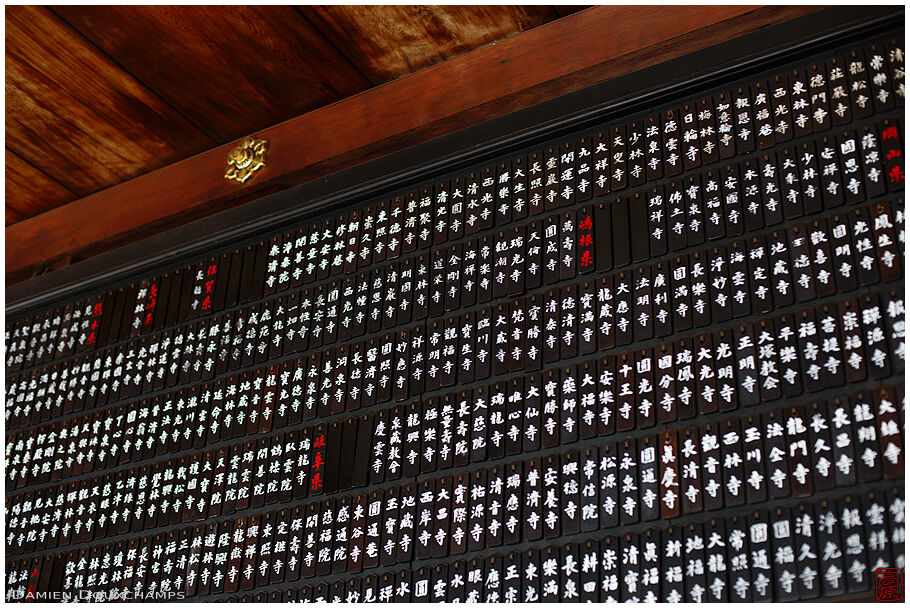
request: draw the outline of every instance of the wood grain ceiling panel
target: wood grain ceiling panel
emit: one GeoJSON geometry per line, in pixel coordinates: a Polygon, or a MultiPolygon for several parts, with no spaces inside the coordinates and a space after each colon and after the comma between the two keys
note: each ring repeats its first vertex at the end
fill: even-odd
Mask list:
{"type": "Polygon", "coordinates": [[[53,10],[122,66],[220,144],[369,88],[368,80],[291,6],[56,6],[53,10]]]}
{"type": "Polygon", "coordinates": [[[64,22],[42,7],[8,6],[6,12],[6,146],[73,193],[83,196],[211,147],[212,141],[161,99],[105,56],[64,22]]]}
{"type": "Polygon", "coordinates": [[[41,213],[75,199],[75,194],[43,173],[8,148],[5,157],[5,221],[7,225],[41,213]]]}
{"type": "Polygon", "coordinates": [[[315,6],[299,6],[300,11],[375,84],[380,84],[472,50],[478,47],[535,27],[560,16],[551,6],[367,6],[349,5],[315,6]]]}
{"type": "Polygon", "coordinates": [[[588,6],[578,5],[563,5],[559,4],[557,5],[553,5],[552,7],[560,17],[569,15],[583,9],[588,8],[588,6]]]}

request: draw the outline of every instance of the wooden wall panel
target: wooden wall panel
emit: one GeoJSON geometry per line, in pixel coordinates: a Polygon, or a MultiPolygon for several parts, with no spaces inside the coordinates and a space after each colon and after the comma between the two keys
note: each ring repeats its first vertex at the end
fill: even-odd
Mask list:
{"type": "Polygon", "coordinates": [[[6,146],[72,192],[82,196],[211,147],[214,143],[171,107],[105,56],[66,24],[42,7],[17,6],[6,8],[6,39],[18,41],[15,45],[6,44],[6,146]]]}
{"type": "Polygon", "coordinates": [[[298,7],[300,11],[375,84],[379,84],[413,72],[513,34],[527,30],[559,17],[557,12],[550,6],[506,6],[502,5],[446,6],[406,5],[390,6],[336,5],[329,6],[310,5],[298,7]]]}
{"type": "Polygon", "coordinates": [[[77,198],[75,194],[47,176],[7,148],[5,159],[5,191],[6,213],[5,220],[7,225],[38,214],[77,198]]]}
{"type": "Polygon", "coordinates": [[[294,8],[286,6],[56,6],[53,10],[122,66],[137,77],[219,144],[354,94],[371,86],[365,77],[317,32],[294,8]]]}

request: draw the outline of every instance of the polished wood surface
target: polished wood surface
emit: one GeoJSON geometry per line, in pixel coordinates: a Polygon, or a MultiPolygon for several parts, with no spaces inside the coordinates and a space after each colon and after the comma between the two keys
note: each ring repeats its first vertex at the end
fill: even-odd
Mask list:
{"type": "Polygon", "coordinates": [[[338,48],[376,85],[411,73],[519,32],[525,31],[562,16],[553,6],[515,6],[493,5],[458,6],[418,6],[312,5],[299,7],[300,11],[338,48]]]}
{"type": "Polygon", "coordinates": [[[76,199],[77,195],[37,169],[12,151],[6,149],[5,184],[7,194],[5,210],[7,225],[17,222],[47,210],[76,199]]]}
{"type": "Polygon", "coordinates": [[[288,186],[309,181],[414,144],[540,102],[814,11],[819,7],[774,6],[766,7],[735,6],[693,7],[634,7],[603,6],[587,9],[425,69],[255,133],[271,142],[268,166],[242,187],[221,178],[231,142],[7,227],[7,281],[25,278],[41,263],[68,255],[77,259],[288,186]],[[604,35],[604,24],[613,24],[609,36],[604,35]]]}
{"type": "MultiPolygon", "coordinates": [[[[81,197],[209,148],[216,143],[162,99],[46,8],[31,6],[6,7],[6,147],[62,186],[81,197]]],[[[6,193],[7,199],[22,198],[15,189],[30,187],[22,182],[6,193]]]]}
{"type": "Polygon", "coordinates": [[[52,9],[69,24],[132,74],[137,74],[145,84],[217,143],[224,143],[241,135],[261,129],[351,95],[370,87],[368,80],[296,10],[289,6],[200,6],[57,6],[52,9]]]}

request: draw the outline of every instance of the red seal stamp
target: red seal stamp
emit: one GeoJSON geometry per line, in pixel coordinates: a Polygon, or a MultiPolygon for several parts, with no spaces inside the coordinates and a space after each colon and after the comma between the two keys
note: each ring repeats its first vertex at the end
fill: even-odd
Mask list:
{"type": "Polygon", "coordinates": [[[885,602],[892,602],[903,601],[904,597],[904,582],[902,568],[885,567],[876,569],[874,574],[875,582],[875,597],[876,601],[885,602]]]}

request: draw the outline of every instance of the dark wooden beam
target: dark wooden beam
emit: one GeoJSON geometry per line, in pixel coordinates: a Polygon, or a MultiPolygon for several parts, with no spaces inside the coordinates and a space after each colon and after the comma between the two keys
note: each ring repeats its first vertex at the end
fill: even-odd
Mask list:
{"type": "Polygon", "coordinates": [[[223,145],[6,228],[7,282],[23,279],[36,265],[68,255],[78,259],[237,204],[295,184],[304,183],[418,143],[538,103],[818,10],[815,6],[674,6],[672,10],[659,6],[602,6],[588,9],[359,94],[254,134],[270,141],[268,165],[243,187],[222,178],[226,157],[233,144],[223,145]]]}

